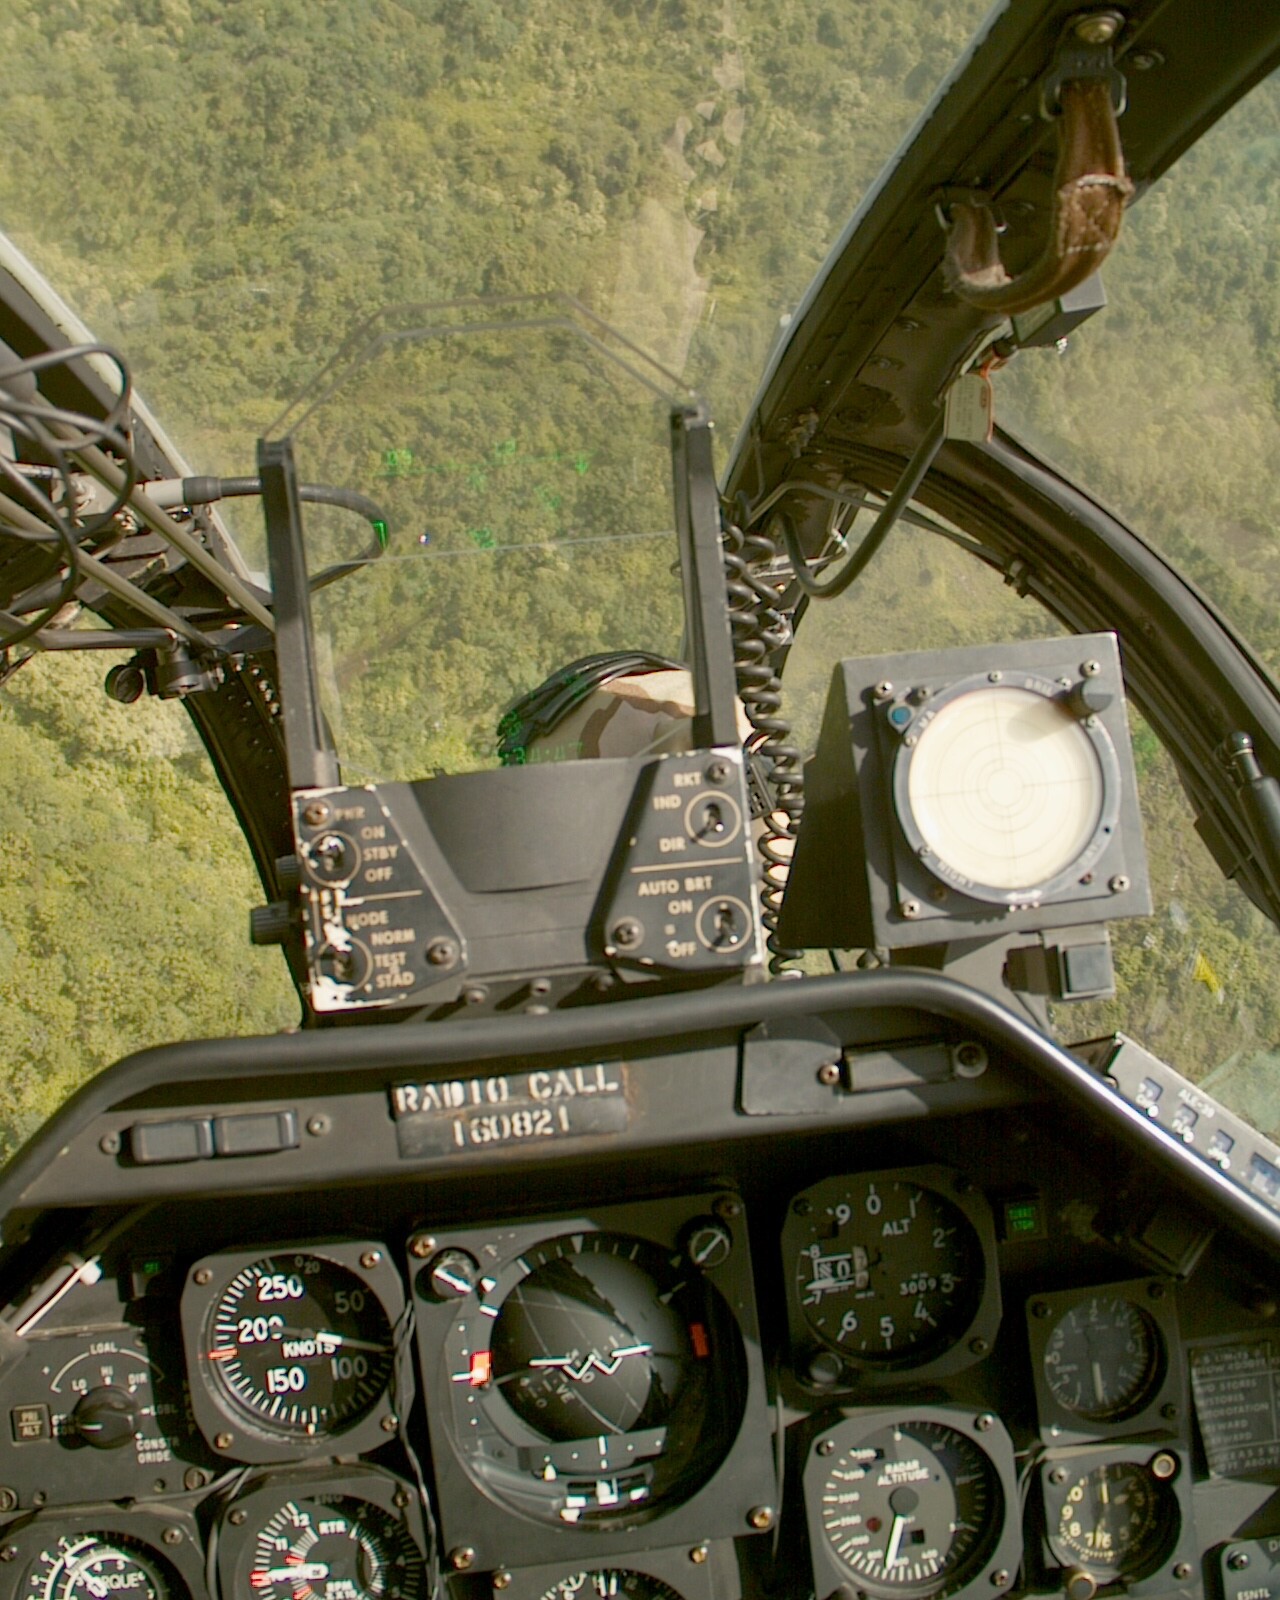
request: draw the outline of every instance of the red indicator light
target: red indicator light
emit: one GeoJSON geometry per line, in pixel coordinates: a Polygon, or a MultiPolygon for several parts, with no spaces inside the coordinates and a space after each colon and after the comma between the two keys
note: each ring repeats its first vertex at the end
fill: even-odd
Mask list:
{"type": "Polygon", "coordinates": [[[492,1353],[488,1350],[472,1352],[470,1360],[470,1369],[469,1382],[471,1387],[480,1387],[488,1385],[491,1379],[492,1367],[492,1353]]]}
{"type": "Polygon", "coordinates": [[[700,1359],[706,1358],[710,1352],[710,1344],[705,1327],[701,1323],[690,1323],[690,1334],[695,1356],[700,1359]]]}

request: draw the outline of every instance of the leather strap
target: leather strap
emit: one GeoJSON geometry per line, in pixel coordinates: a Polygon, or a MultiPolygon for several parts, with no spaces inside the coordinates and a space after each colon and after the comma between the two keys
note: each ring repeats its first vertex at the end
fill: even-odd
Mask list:
{"type": "Polygon", "coordinates": [[[1001,263],[995,218],[987,204],[953,203],[943,272],[949,288],[970,305],[994,312],[1021,313],[1057,298],[1096,272],[1119,236],[1124,207],[1134,188],[1126,173],[1111,90],[1104,80],[1074,80],[1063,83],[1060,90],[1059,153],[1049,239],[1041,258],[1014,280],[1001,263]]]}

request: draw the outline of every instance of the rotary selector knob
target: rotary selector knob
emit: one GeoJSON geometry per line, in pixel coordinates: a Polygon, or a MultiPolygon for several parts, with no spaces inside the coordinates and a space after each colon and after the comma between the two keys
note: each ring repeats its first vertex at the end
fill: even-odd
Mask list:
{"type": "Polygon", "coordinates": [[[141,1420],[139,1409],[133,1397],[125,1390],[113,1385],[104,1385],[88,1390],[74,1407],[70,1420],[76,1434],[93,1448],[107,1450],[121,1448],[138,1436],[141,1420]]]}
{"type": "Polygon", "coordinates": [[[474,1291],[480,1275],[479,1263],[468,1252],[454,1248],[448,1248],[438,1252],[427,1268],[430,1292],[439,1301],[462,1299],[474,1291]]]}

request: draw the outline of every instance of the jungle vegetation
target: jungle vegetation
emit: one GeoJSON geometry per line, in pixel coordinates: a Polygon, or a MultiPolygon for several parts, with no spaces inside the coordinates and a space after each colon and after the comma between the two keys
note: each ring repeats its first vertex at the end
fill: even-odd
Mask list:
{"type": "MultiPolygon", "coordinates": [[[[139,389],[199,472],[250,472],[255,442],[361,320],[392,303],[567,292],[709,398],[724,450],[745,413],[773,341],[861,197],[981,18],[981,0],[727,0],[717,9],[674,0],[376,0],[6,0],[0,7],[0,55],[14,66],[0,112],[8,159],[0,173],[0,223],[97,333],[127,354],[139,389]]],[[[364,367],[296,435],[303,475],[352,484],[386,501],[394,533],[386,560],[329,591],[320,607],[330,705],[352,776],[402,776],[488,764],[498,710],[564,660],[609,645],[675,649],[679,626],[660,431],[652,401],[562,333],[541,331],[520,347],[501,334],[418,343],[364,367]]],[[[178,1037],[271,1030],[297,1021],[280,957],[247,945],[247,910],[261,895],[226,805],[178,704],[115,705],[97,688],[110,657],[33,659],[0,695],[0,778],[8,894],[0,929],[0,1017],[10,1049],[0,1153],[13,1147],[81,1081],[127,1051],[178,1037]]],[[[1058,356],[1027,356],[998,378],[999,418],[1084,480],[1202,583],[1274,671],[1280,659],[1276,480],[1276,347],[1280,326],[1274,227],[1280,181],[1280,95],[1268,84],[1136,207],[1106,278],[1112,304],[1058,356]]],[[[1221,877],[1198,842],[1169,757],[1134,719],[1158,915],[1119,936],[1120,999],[1061,1019],[1068,1038],[1123,1025],[1195,1078],[1231,1073],[1229,1099],[1274,1127],[1269,1052],[1280,1046],[1275,930],[1221,877]]],[[[899,537],[845,601],[811,612],[789,670],[793,707],[812,736],[831,663],[838,655],[1052,633],[1053,621],[943,542],[915,532],[899,537]]],[[[253,562],[264,565],[255,511],[242,504],[231,519],[253,562]]],[[[359,542],[365,530],[316,520],[316,540],[359,542]]]]}

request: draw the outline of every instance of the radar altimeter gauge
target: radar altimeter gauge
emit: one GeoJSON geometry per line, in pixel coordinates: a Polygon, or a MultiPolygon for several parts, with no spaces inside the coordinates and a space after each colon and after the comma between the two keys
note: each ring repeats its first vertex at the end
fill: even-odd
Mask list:
{"type": "Polygon", "coordinates": [[[1021,1554],[1013,1446],[996,1417],[950,1408],[914,1408],[908,1411],[860,1413],[837,1424],[814,1440],[804,1470],[804,1493],[817,1595],[849,1587],[882,1600],[1000,1594],[1013,1585],[1021,1554]]]}
{"type": "Polygon", "coordinates": [[[415,1600],[429,1591],[418,1491],[404,1481],[372,1468],[352,1468],[273,1474],[237,1497],[226,1509],[217,1544],[221,1593],[229,1596],[254,1594],[277,1600],[415,1600]]]}
{"type": "Polygon", "coordinates": [[[1179,1346],[1172,1286],[1157,1278],[1035,1296],[1028,1304],[1029,1340],[1041,1430],[1046,1440],[1081,1440],[1123,1434],[1177,1434],[1185,1423],[1180,1364],[1170,1358],[1179,1346]]]}
{"type": "Polygon", "coordinates": [[[134,1600],[206,1600],[201,1546],[195,1524],[186,1512],[173,1509],[99,1507],[90,1513],[43,1513],[9,1525],[5,1531],[5,1560],[0,1569],[0,1597],[4,1600],[134,1600]]]}
{"type": "Polygon", "coordinates": [[[338,1439],[344,1451],[356,1452],[384,1443],[397,1426],[396,1408],[409,1403],[407,1394],[392,1401],[396,1325],[404,1308],[401,1282],[381,1244],[343,1242],[257,1252],[239,1251],[206,1257],[190,1268],[182,1301],[183,1332],[195,1419],[208,1442],[222,1455],[249,1462],[289,1461],[332,1452],[338,1439]]]}
{"type": "Polygon", "coordinates": [[[474,1565],[525,1565],[562,1556],[566,1528],[584,1545],[598,1532],[609,1552],[645,1544],[638,1531],[657,1519],[686,1517],[693,1542],[747,1530],[751,1506],[773,1503],[767,1453],[758,1459],[746,1439],[766,1440],[767,1427],[741,1208],[722,1220],[705,1197],[609,1208],[590,1218],[450,1235],[417,1275],[417,1324],[446,1542],[478,1547],[474,1565]],[[515,1514],[512,1524],[493,1514],[495,1504],[515,1514]],[[722,1471],[731,1455],[742,1471],[722,1471]]]}
{"type": "Polygon", "coordinates": [[[800,1377],[823,1387],[905,1370],[931,1375],[957,1370],[989,1352],[1000,1314],[993,1227],[987,1204],[960,1174],[940,1166],[828,1178],[793,1199],[781,1242],[791,1275],[790,1320],[800,1377]]]}

